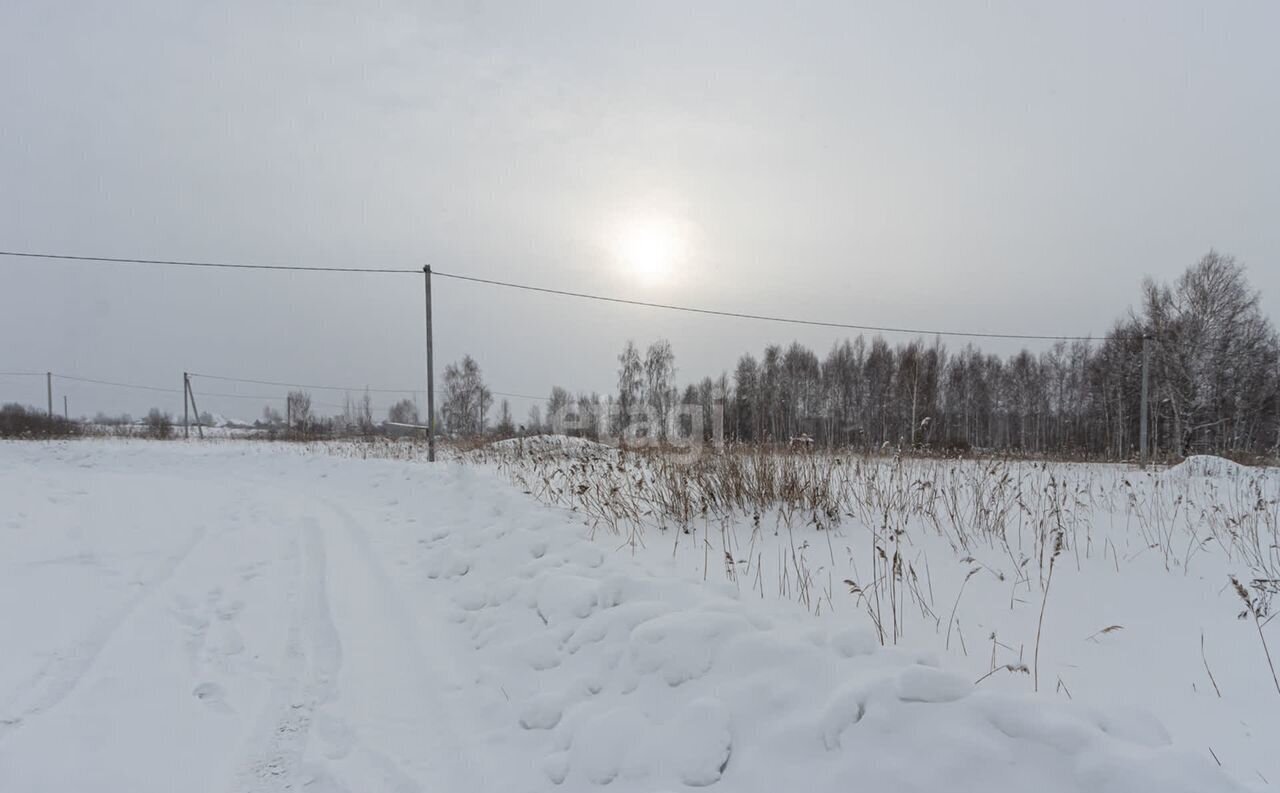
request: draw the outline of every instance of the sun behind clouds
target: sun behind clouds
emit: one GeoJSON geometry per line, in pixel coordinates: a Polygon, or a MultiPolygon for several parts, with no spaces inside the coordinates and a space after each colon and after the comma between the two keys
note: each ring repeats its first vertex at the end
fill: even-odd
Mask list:
{"type": "Polygon", "coordinates": [[[658,216],[636,216],[622,223],[614,242],[615,252],[620,263],[630,277],[643,286],[654,287],[670,283],[684,263],[687,256],[687,241],[677,224],[670,219],[658,216]]]}

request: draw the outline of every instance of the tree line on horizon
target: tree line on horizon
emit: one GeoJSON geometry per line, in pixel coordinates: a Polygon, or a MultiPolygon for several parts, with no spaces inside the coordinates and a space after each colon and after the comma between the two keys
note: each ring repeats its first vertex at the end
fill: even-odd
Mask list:
{"type": "Polygon", "coordinates": [[[445,432],[464,435],[556,431],[588,436],[620,435],[640,417],[661,438],[678,439],[696,425],[689,414],[701,411],[704,437],[711,440],[719,411],[725,441],[741,443],[788,443],[798,439],[824,447],[869,449],[889,447],[952,451],[983,450],[1125,459],[1138,454],[1144,336],[1149,346],[1149,445],[1153,456],[1183,456],[1193,453],[1276,454],[1280,447],[1280,337],[1261,309],[1260,294],[1249,285],[1244,266],[1233,257],[1212,250],[1170,284],[1146,278],[1139,302],[1099,340],[1060,341],[1038,354],[1026,349],[1005,357],[986,353],[973,343],[951,351],[940,339],[917,339],[891,344],[880,336],[836,342],[823,358],[800,343],[767,346],[761,355],[743,354],[732,369],[677,387],[674,351],[666,340],[655,341],[643,352],[630,340],[618,358],[617,392],[604,397],[554,387],[545,409],[535,404],[523,426],[516,427],[505,399],[495,428],[484,424],[492,399],[472,358],[446,370],[442,417],[445,432]]]}

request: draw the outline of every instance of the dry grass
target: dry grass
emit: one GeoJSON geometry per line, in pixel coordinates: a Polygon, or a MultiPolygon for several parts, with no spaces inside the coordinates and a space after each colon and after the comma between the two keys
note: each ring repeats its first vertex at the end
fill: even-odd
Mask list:
{"type": "Polygon", "coordinates": [[[491,464],[537,500],[574,511],[597,533],[617,538],[619,548],[640,548],[664,537],[674,553],[694,547],[704,556],[704,576],[719,568],[732,584],[764,597],[769,588],[818,612],[846,604],[849,596],[866,611],[885,645],[901,640],[910,613],[964,644],[964,637],[955,615],[963,589],[956,595],[945,629],[936,607],[928,556],[917,539],[923,530],[938,535],[970,569],[965,581],[982,572],[1010,585],[1010,603],[1032,592],[1039,594],[1042,618],[1054,566],[1105,557],[1117,567],[1145,553],[1158,553],[1167,569],[1189,570],[1210,546],[1263,580],[1280,579],[1280,478],[1263,470],[1229,479],[1184,478],[1122,466],[995,460],[961,461],[898,456],[884,457],[743,447],[689,457],[663,450],[629,450],[590,444],[568,446],[518,443],[478,448],[459,455],[462,460],[491,464]],[[1096,538],[1104,522],[1135,537],[1139,550],[1122,559],[1114,543],[1096,538]],[[867,544],[856,552],[844,542],[852,527],[866,532],[867,544]],[[974,559],[991,548],[1009,561],[995,569],[974,559]]]}

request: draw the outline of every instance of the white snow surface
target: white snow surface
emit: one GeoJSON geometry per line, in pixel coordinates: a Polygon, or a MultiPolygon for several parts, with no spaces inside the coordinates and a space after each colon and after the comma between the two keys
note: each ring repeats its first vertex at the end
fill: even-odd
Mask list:
{"type": "Polygon", "coordinates": [[[885,649],[855,614],[814,616],[786,600],[766,599],[676,567],[667,548],[632,555],[609,536],[594,537],[568,512],[541,507],[484,468],[328,457],[276,445],[84,441],[0,445],[0,791],[287,791],[681,791],[1026,791],[1225,791],[1246,789],[1219,769],[1200,745],[1180,745],[1151,713],[1108,698],[1019,693],[957,673],[928,649],[885,649]]]}

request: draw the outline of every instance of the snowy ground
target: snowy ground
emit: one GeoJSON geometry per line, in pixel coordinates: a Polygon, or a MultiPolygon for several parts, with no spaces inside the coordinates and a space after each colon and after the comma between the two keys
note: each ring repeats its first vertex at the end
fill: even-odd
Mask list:
{"type": "MultiPolygon", "coordinates": [[[[661,534],[635,554],[605,533],[590,539],[578,515],[539,505],[487,468],[345,458],[263,443],[79,442],[0,445],[0,791],[399,791],[680,790],[706,786],[729,791],[1207,791],[1264,788],[1260,776],[1279,781],[1280,713],[1251,623],[1240,622],[1221,579],[1230,563],[1207,552],[1171,573],[1157,554],[1098,558],[1120,572],[1056,577],[1047,610],[1040,695],[1031,695],[1026,675],[1004,674],[973,684],[989,667],[992,629],[1009,648],[1026,644],[1025,610],[1007,604],[1018,593],[973,576],[961,602],[966,644],[908,625],[898,648],[881,649],[864,609],[837,604],[821,613],[714,575],[661,534]],[[1221,699],[1209,687],[1198,646],[1203,628],[1221,699]]],[[[972,563],[934,562],[934,587],[951,587],[972,563]]]]}

